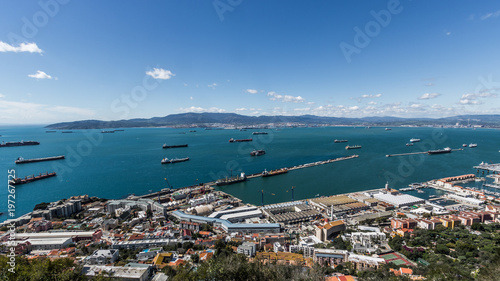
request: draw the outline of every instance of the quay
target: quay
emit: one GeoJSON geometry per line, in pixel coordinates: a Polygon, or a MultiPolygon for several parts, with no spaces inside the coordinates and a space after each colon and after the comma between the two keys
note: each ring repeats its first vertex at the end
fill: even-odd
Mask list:
{"type": "Polygon", "coordinates": [[[483,170],[495,172],[500,173],[500,163],[492,164],[484,163],[482,163],[478,165],[473,167],[474,169],[481,170],[479,169],[483,170]]]}
{"type": "MultiPolygon", "coordinates": [[[[331,163],[339,161],[351,159],[359,157],[359,155],[352,155],[350,156],[342,157],[338,158],[330,159],[323,161],[319,161],[311,163],[304,164],[287,168],[285,168],[289,171],[296,170],[304,168],[312,167],[331,163]]],[[[252,174],[247,176],[248,179],[262,176],[262,173],[255,173],[257,174],[252,174]]]]}
{"type": "MultiPolygon", "coordinates": [[[[410,155],[425,154],[429,154],[428,150],[423,152],[412,152],[408,153],[394,154],[387,154],[386,157],[404,156],[410,155]]],[[[450,151],[459,151],[464,150],[460,148],[458,149],[453,149],[450,151]]]]}

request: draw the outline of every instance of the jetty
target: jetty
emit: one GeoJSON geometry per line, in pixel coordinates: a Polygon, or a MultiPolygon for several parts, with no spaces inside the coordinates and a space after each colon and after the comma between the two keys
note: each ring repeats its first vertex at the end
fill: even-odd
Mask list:
{"type": "MultiPolygon", "coordinates": [[[[423,151],[421,152],[412,152],[408,153],[392,154],[387,154],[386,157],[404,156],[410,155],[425,154],[429,154],[429,151],[423,151]]],[[[453,149],[450,151],[459,151],[464,150],[460,148],[458,149],[453,149]]]]}
{"type": "Polygon", "coordinates": [[[56,156],[40,158],[26,159],[20,157],[19,156],[17,160],[15,160],[15,164],[20,164],[38,162],[56,160],[63,159],[66,157],[63,155],[59,155],[61,156],[56,156]]]}
{"type": "Polygon", "coordinates": [[[492,164],[484,163],[484,162],[478,165],[473,167],[474,169],[481,170],[479,169],[483,170],[500,173],[500,163],[492,164]]]}
{"type": "MultiPolygon", "coordinates": [[[[291,167],[285,168],[289,171],[291,171],[305,168],[317,166],[331,163],[355,158],[359,157],[359,155],[352,155],[350,156],[342,157],[320,161],[309,163],[291,167]]],[[[257,174],[252,174],[247,176],[247,178],[254,178],[262,176],[262,173],[255,173],[257,174]]]]}

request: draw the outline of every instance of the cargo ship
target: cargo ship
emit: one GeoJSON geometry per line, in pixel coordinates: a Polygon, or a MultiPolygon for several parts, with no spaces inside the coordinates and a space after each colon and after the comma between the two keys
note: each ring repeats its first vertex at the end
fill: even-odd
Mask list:
{"type": "Polygon", "coordinates": [[[102,131],[100,132],[102,133],[115,133],[115,130],[104,130],[102,131]]]}
{"type": "Polygon", "coordinates": [[[165,148],[177,148],[184,147],[188,147],[188,144],[173,145],[169,145],[165,144],[164,143],[163,148],[167,149],[165,148]]]}
{"type": "Polygon", "coordinates": [[[264,170],[262,173],[262,177],[266,177],[273,176],[286,173],[288,172],[288,169],[286,168],[280,168],[282,169],[267,171],[268,170],[264,170]]]}
{"type": "Polygon", "coordinates": [[[63,155],[59,155],[61,156],[56,156],[40,158],[26,159],[25,159],[22,157],[18,157],[18,159],[14,162],[17,164],[29,163],[38,162],[56,160],[63,159],[66,157],[63,155]]]}
{"type": "Polygon", "coordinates": [[[11,185],[18,185],[27,183],[43,179],[51,177],[56,176],[56,173],[54,172],[50,173],[46,172],[48,173],[41,173],[37,176],[31,175],[32,176],[27,176],[23,178],[15,178],[8,183],[11,185]]]}
{"type": "Polygon", "coordinates": [[[235,142],[249,142],[254,140],[252,138],[248,139],[236,139],[233,138],[229,139],[229,141],[230,143],[235,142]]]}
{"type": "Polygon", "coordinates": [[[23,141],[19,142],[2,142],[0,145],[0,147],[10,147],[17,146],[34,145],[39,145],[40,143],[36,141],[23,141]]]}
{"type": "Polygon", "coordinates": [[[436,150],[430,150],[426,153],[431,154],[436,154],[449,153],[453,150],[449,147],[445,147],[447,148],[436,150]]]}
{"type": "Polygon", "coordinates": [[[360,145],[354,145],[352,146],[346,146],[345,148],[346,150],[353,149],[359,149],[363,147],[360,145]]]}
{"type": "Polygon", "coordinates": [[[56,133],[56,131],[46,131],[46,133],[56,133]]]}
{"type": "Polygon", "coordinates": [[[164,158],[161,160],[161,164],[166,164],[182,162],[190,160],[189,159],[189,157],[184,157],[186,158],[176,158],[172,159],[164,158]]]}
{"type": "Polygon", "coordinates": [[[63,131],[60,133],[74,133],[71,131],[63,131]]]}
{"type": "Polygon", "coordinates": [[[269,133],[265,132],[253,132],[252,135],[266,135],[269,133]]]}
{"type": "Polygon", "coordinates": [[[334,143],[341,143],[348,142],[348,140],[340,140],[336,139],[335,138],[334,143]]]}
{"type": "Polygon", "coordinates": [[[266,153],[265,150],[255,150],[251,152],[250,155],[253,156],[260,156],[265,154],[266,153]]]}
{"type": "Polygon", "coordinates": [[[228,177],[221,179],[219,179],[214,183],[218,186],[222,186],[237,183],[242,182],[247,180],[245,173],[241,172],[240,176],[232,177],[228,177]]]}

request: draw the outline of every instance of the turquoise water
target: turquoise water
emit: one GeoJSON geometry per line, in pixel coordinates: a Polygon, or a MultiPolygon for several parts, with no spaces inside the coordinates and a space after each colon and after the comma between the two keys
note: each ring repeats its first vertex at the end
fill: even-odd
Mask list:
{"type": "MultiPolygon", "coordinates": [[[[111,134],[103,134],[98,130],[75,130],[71,133],[46,133],[43,127],[1,127],[0,132],[0,141],[36,140],[42,144],[35,146],[13,147],[0,147],[0,212],[7,212],[7,169],[15,169],[17,177],[46,172],[56,171],[58,176],[16,187],[16,217],[28,212],[38,203],[52,201],[76,195],[86,194],[110,199],[123,198],[131,194],[139,195],[167,187],[166,179],[175,188],[211,181],[243,171],[248,174],[350,155],[359,154],[358,158],[293,171],[274,177],[252,179],[247,182],[226,186],[221,189],[240,198],[246,203],[261,204],[261,190],[265,190],[264,199],[266,204],[291,200],[291,187],[295,185],[294,198],[299,199],[310,198],[316,195],[329,195],[383,187],[387,181],[391,187],[400,188],[412,183],[437,178],[475,172],[472,167],[483,161],[491,163],[499,162],[500,131],[492,129],[393,128],[389,132],[381,128],[341,127],[268,129],[268,135],[251,135],[253,131],[196,129],[194,133],[190,129],[150,128],[125,129],[111,134]],[[446,147],[461,148],[462,143],[478,143],[478,148],[468,148],[448,154],[432,155],[427,154],[395,157],[385,157],[389,154],[424,151],[446,147]],[[67,155],[65,160],[16,165],[14,161],[17,157],[32,158],[61,155],[67,155]],[[159,164],[163,157],[173,158],[190,156],[190,161],[165,165],[159,164]],[[163,143],[174,144],[189,144],[188,148],[162,149],[163,143]],[[228,143],[230,137],[237,138],[253,138],[254,142],[228,143]],[[249,153],[254,149],[266,149],[266,155],[252,158],[249,153]],[[421,138],[421,142],[411,147],[404,146],[412,138],[421,138]],[[346,145],[362,145],[362,149],[344,150],[346,145]],[[349,143],[333,143],[333,139],[348,139],[349,143]]],[[[0,220],[6,220],[5,213],[0,220]]]]}

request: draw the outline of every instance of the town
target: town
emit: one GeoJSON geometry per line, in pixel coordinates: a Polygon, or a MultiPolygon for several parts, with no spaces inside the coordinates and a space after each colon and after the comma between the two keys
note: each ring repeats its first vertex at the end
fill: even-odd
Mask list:
{"type": "MultiPolygon", "coordinates": [[[[472,174],[433,180],[398,190],[389,187],[346,194],[319,197],[267,205],[253,206],[209,185],[194,186],[178,189],[164,189],[160,192],[141,196],[131,196],[122,200],[108,200],[85,196],[77,196],[56,202],[39,204],[32,212],[19,218],[2,222],[2,251],[6,256],[12,249],[18,259],[41,260],[69,259],[72,265],[81,269],[78,273],[82,278],[111,277],[115,280],[185,280],[189,274],[201,274],[217,260],[237,256],[242,263],[292,267],[309,270],[309,278],[316,276],[322,280],[363,280],[376,274],[397,280],[424,280],[433,275],[460,274],[471,280],[481,274],[488,274],[488,266],[498,249],[500,225],[500,199],[494,195],[460,186],[464,182],[483,179],[472,174]],[[442,197],[426,200],[401,192],[407,190],[417,190],[423,188],[434,188],[447,192],[442,197]],[[454,203],[444,206],[435,202],[446,199],[454,203]],[[437,264],[443,269],[437,273],[429,269],[437,264]],[[7,230],[12,225],[16,226],[15,232],[7,230]],[[450,270],[459,267],[461,272],[450,270]]],[[[479,168],[493,171],[491,175],[497,184],[500,178],[494,171],[496,167],[483,163],[479,168]]]]}

